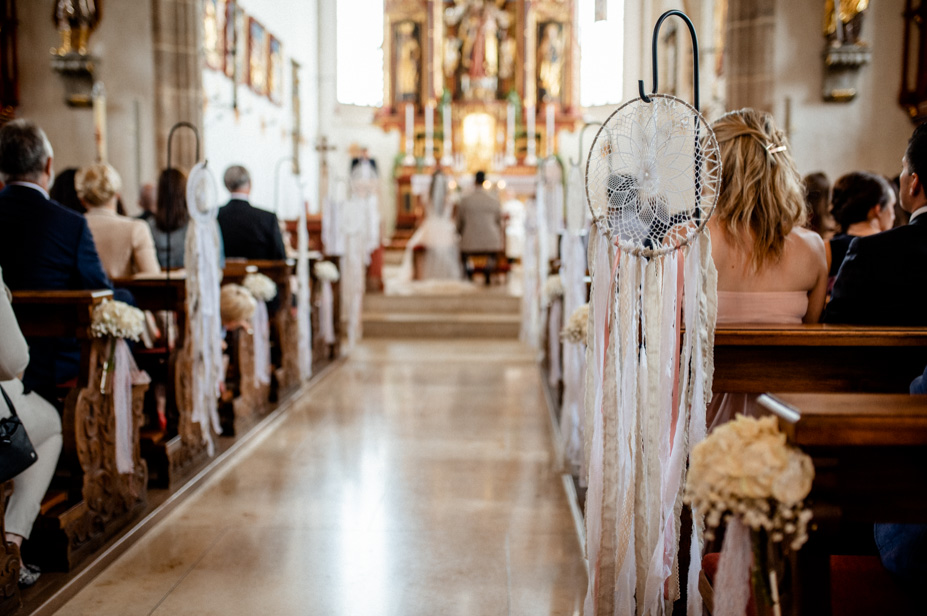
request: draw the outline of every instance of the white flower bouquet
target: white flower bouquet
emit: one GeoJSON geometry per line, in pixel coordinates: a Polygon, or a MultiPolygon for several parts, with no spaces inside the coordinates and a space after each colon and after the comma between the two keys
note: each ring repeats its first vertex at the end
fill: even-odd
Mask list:
{"type": "Polygon", "coordinates": [[[273,300],[277,294],[277,286],[270,278],[263,274],[257,273],[252,273],[245,276],[242,286],[249,291],[256,300],[263,302],[267,302],[273,300]]]}
{"type": "Polygon", "coordinates": [[[116,339],[130,339],[137,342],[145,329],[145,317],[142,311],[123,302],[107,300],[95,307],[92,315],[91,332],[92,336],[100,338],[109,337],[116,339]]]}
{"type": "Polygon", "coordinates": [[[558,274],[548,276],[544,284],[542,293],[545,306],[548,306],[557,299],[563,296],[564,290],[561,278],[558,274]]]}
{"type": "Polygon", "coordinates": [[[331,261],[320,261],[314,264],[313,271],[316,278],[323,281],[334,282],[338,280],[340,275],[338,268],[331,261]]]}
{"type": "Polygon", "coordinates": [[[589,304],[587,303],[577,308],[570,316],[566,325],[561,332],[561,336],[562,340],[572,343],[585,343],[587,338],[587,327],[589,312],[589,304]]]}
{"type": "Polygon", "coordinates": [[[712,538],[715,530],[724,522],[729,523],[721,558],[723,563],[732,531],[731,522],[740,523],[749,535],[752,554],[752,584],[757,604],[772,607],[772,613],[779,613],[777,581],[786,550],[798,551],[808,539],[807,529],[813,513],[804,507],[803,501],[810,492],[814,476],[814,467],[810,457],[788,444],[774,417],[755,418],[738,415],[734,420],[720,426],[692,449],[684,499],[696,513],[705,515],[706,537],[712,538]]]}

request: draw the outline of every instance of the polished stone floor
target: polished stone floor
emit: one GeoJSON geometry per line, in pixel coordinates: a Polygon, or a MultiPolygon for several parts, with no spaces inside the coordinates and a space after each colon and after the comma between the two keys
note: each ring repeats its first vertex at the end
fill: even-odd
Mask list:
{"type": "Polygon", "coordinates": [[[560,475],[553,467],[549,420],[539,384],[539,371],[527,349],[516,341],[373,341],[358,346],[349,360],[301,399],[273,429],[237,457],[57,613],[61,616],[160,615],[479,616],[566,616],[579,614],[587,580],[581,553],[560,475]]]}

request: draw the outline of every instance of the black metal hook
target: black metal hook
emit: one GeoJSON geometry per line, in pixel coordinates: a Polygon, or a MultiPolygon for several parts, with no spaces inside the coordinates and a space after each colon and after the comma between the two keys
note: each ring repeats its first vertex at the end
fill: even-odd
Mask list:
{"type": "Polygon", "coordinates": [[[172,158],[172,140],[175,132],[180,128],[188,128],[193,131],[196,145],[195,150],[195,160],[200,161],[200,138],[198,128],[193,124],[186,121],[180,121],[173,125],[169,132],[167,148],[167,167],[168,169],[172,168],[171,160],[172,158]]]}
{"type": "MultiPolygon", "coordinates": [[[[671,10],[662,14],[655,26],[652,41],[652,56],[653,88],[650,94],[656,94],[658,87],[658,51],[659,31],[664,21],[671,16],[678,16],[685,22],[689,30],[693,49],[693,92],[694,98],[693,105],[696,110],[700,112],[699,99],[699,58],[697,37],[694,25],[688,16],[680,10],[671,10]]],[[[639,96],[645,102],[650,103],[651,99],[645,93],[643,80],[639,80],[639,96]]]]}
{"type": "Polygon", "coordinates": [[[591,126],[603,126],[602,122],[595,121],[591,122],[585,123],[580,132],[579,141],[578,157],[574,163],[574,159],[570,158],[570,164],[574,166],[579,166],[582,162],[582,158],[584,150],[583,146],[583,142],[585,130],[591,126]]]}

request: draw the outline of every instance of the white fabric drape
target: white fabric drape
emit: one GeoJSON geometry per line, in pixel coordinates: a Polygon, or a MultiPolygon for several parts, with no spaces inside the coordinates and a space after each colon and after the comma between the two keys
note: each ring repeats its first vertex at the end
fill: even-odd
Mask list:
{"type": "Polygon", "coordinates": [[[213,433],[221,434],[217,405],[223,363],[221,346],[222,328],[219,306],[220,302],[219,231],[216,221],[215,180],[203,162],[198,164],[191,170],[187,185],[187,206],[191,218],[186,237],[185,255],[187,303],[189,307],[188,319],[190,332],[187,342],[193,362],[192,386],[193,392],[193,405],[192,420],[201,426],[202,437],[210,456],[214,455],[213,433]]]}
{"type": "Polygon", "coordinates": [[[741,616],[745,613],[750,595],[750,572],[752,557],[750,531],[739,519],[731,518],[727,525],[714,586],[715,592],[714,616],[741,616]]]}
{"type": "Polygon", "coordinates": [[[540,296],[542,285],[539,272],[537,210],[536,206],[537,200],[529,199],[526,204],[524,247],[522,258],[523,291],[521,305],[521,316],[520,339],[534,348],[539,348],[540,325],[540,296]]]}
{"type": "Polygon", "coordinates": [[[552,300],[548,308],[548,356],[549,360],[548,371],[548,383],[556,390],[562,377],[560,332],[563,326],[563,303],[562,298],[558,297],[552,300]]]}
{"type": "MultiPolygon", "coordinates": [[[[562,361],[563,371],[563,397],[560,422],[561,435],[564,441],[564,451],[566,462],[572,473],[580,478],[580,484],[584,486],[587,480],[582,446],[583,438],[583,393],[585,381],[585,343],[575,343],[564,340],[562,361]]],[[[585,282],[586,258],[583,237],[568,231],[561,239],[561,279],[564,291],[562,327],[579,307],[586,303],[586,286],[585,282]]]]}
{"type": "Polygon", "coordinates": [[[257,384],[270,384],[270,334],[268,313],[265,302],[257,301],[255,310],[252,316],[252,327],[254,360],[253,364],[254,378],[257,384]]]}
{"type": "Polygon", "coordinates": [[[134,451],[132,395],[132,386],[150,383],[149,375],[144,371],[140,371],[125,340],[120,338],[116,340],[112,347],[113,361],[112,389],[115,425],[115,459],[117,471],[121,474],[132,474],[134,470],[134,451]]]}
{"type": "Polygon", "coordinates": [[[448,202],[447,188],[448,178],[443,174],[434,174],[429,198],[425,202],[425,216],[418,228],[407,243],[397,278],[401,282],[408,282],[414,279],[414,249],[422,246],[425,250],[422,262],[422,280],[459,280],[462,276],[458,235],[456,225],[451,216],[452,208],[448,202]]]}
{"type": "Polygon", "coordinates": [[[322,280],[321,285],[320,302],[319,307],[320,333],[326,344],[333,344],[335,340],[333,297],[332,283],[328,280],[322,280]]]}
{"type": "Polygon", "coordinates": [[[308,234],[305,205],[301,204],[299,209],[297,239],[297,247],[298,251],[296,272],[297,286],[297,334],[299,338],[298,345],[298,368],[301,381],[309,379],[312,375],[312,333],[311,329],[310,268],[308,253],[308,234]]]}

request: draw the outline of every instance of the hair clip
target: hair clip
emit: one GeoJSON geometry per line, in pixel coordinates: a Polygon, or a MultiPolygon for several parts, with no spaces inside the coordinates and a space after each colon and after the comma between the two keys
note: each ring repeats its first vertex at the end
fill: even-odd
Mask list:
{"type": "Polygon", "coordinates": [[[774,145],[773,143],[769,143],[765,146],[768,153],[773,154],[781,152],[787,150],[787,146],[783,145],[777,147],[773,147],[774,145]]]}

